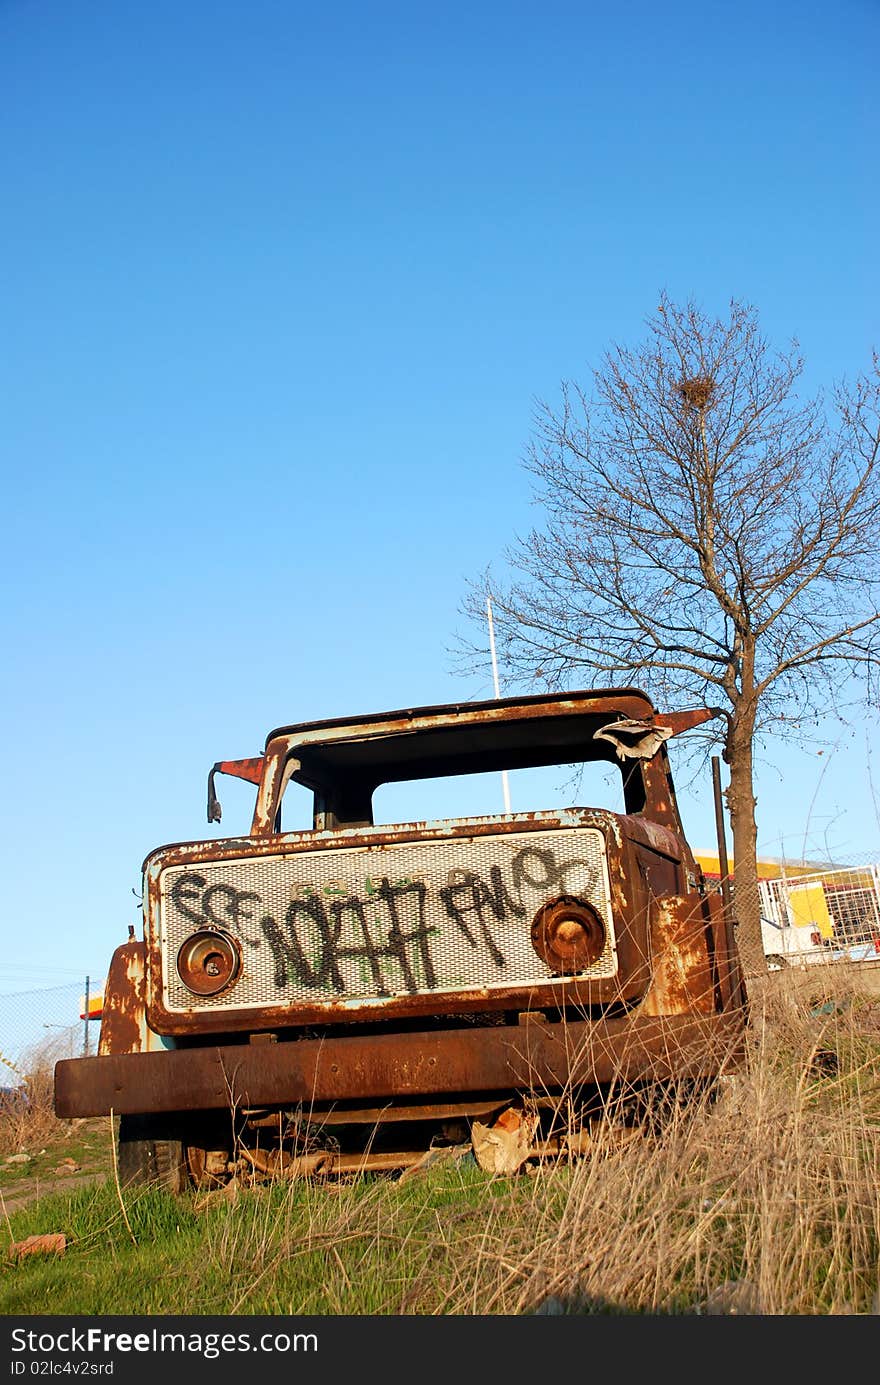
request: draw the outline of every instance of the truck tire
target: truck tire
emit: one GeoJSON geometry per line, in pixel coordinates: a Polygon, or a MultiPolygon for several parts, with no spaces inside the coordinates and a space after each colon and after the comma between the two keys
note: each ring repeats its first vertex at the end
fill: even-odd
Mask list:
{"type": "Polygon", "coordinates": [[[119,1121],[118,1148],[118,1178],[121,1186],[157,1186],[179,1196],[188,1184],[183,1142],[174,1136],[174,1129],[165,1121],[160,1123],[149,1117],[134,1115],[122,1115],[119,1121]]]}

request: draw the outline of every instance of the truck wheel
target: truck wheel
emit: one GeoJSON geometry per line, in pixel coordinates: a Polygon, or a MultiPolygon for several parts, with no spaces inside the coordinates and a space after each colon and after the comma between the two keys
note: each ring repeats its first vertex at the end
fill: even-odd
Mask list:
{"type": "Polygon", "coordinates": [[[174,1129],[166,1122],[159,1123],[153,1118],[134,1115],[122,1115],[119,1122],[118,1147],[118,1175],[121,1186],[159,1186],[176,1195],[183,1193],[188,1181],[182,1140],[174,1137],[174,1129]]]}

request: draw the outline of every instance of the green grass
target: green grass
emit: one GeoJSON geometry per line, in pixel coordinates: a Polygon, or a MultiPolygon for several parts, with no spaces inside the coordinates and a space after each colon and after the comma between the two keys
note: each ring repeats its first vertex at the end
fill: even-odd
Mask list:
{"type": "Polygon", "coordinates": [[[68,1237],[64,1257],[30,1257],[6,1271],[0,1293],[0,1308],[6,1313],[113,1314],[231,1313],[264,1314],[365,1314],[442,1311],[448,1276],[446,1260],[482,1234],[488,1207],[496,1217],[502,1204],[511,1216],[527,1210],[532,1191],[525,1182],[494,1184],[473,1164],[427,1172],[422,1180],[400,1184],[387,1178],[369,1177],[350,1184],[294,1184],[250,1189],[231,1200],[191,1193],[178,1200],[153,1189],[124,1197],[125,1216],[113,1181],[69,1196],[46,1198],[21,1211],[11,1221],[17,1239],[58,1229],[68,1237]]]}
{"type": "Polygon", "coordinates": [[[863,1314],[880,1310],[880,1001],[853,993],[819,1014],[818,998],[784,977],[753,1003],[746,1065],[724,1082],[719,1099],[672,1110],[661,1127],[623,1146],[602,1132],[591,1154],[572,1165],[544,1165],[512,1178],[490,1177],[471,1159],[435,1165],[405,1180],[379,1175],[334,1183],[306,1180],[209,1195],[192,1192],[179,1199],[155,1190],[120,1193],[113,1181],[35,1202],[10,1216],[5,1239],[61,1231],[68,1238],[65,1255],[8,1261],[0,1278],[0,1311],[7,1314],[486,1315],[547,1311],[589,1314],[685,1314],[752,1311],[770,1315],[863,1314]]]}

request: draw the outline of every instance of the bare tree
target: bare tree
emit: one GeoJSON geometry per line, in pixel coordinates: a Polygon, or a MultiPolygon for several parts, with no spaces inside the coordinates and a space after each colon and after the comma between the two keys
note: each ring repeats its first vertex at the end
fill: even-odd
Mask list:
{"type": "MultiPolygon", "coordinates": [[[[880,661],[880,414],[879,362],[852,386],[836,386],[828,408],[822,396],[804,399],[796,391],[804,366],[796,346],[783,353],[770,349],[751,305],[732,302],[728,320],[710,319],[691,302],[679,307],[664,297],[636,349],[613,346],[593,375],[591,392],[567,383],[558,410],[541,404],[527,461],[546,520],[507,554],[513,572],[506,588],[492,584],[496,629],[508,682],[562,689],[593,681],[638,683],[666,710],[699,702],[723,706],[723,756],[730,770],[727,798],[732,834],[740,948],[748,971],[764,969],[757,877],[753,759],[756,733],[792,734],[801,718],[826,711],[852,679],[863,698],[880,661]]],[[[466,609],[483,619],[487,579],[472,585],[466,609]]]]}

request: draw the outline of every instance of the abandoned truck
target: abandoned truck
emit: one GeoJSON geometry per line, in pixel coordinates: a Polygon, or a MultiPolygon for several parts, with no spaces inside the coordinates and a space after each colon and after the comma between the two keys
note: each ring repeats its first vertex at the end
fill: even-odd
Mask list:
{"type": "Polygon", "coordinates": [[[262,757],[215,763],[208,779],[208,821],[221,820],[214,778],[220,772],[253,782],[257,797],[249,835],[166,845],[149,854],[143,866],[144,934],[117,947],[107,977],[98,1054],[57,1063],[54,1106],[59,1117],[118,1115],[118,1168],[123,1180],[218,1185],[231,1178],[403,1168],[443,1145],[464,1149],[478,1131],[518,1131],[520,1159],[576,1152],[592,1112],[607,1108],[609,1093],[712,1080],[740,1051],[747,1009],[732,920],[721,896],[708,890],[685,837],[674,792],[666,741],[717,714],[711,707],[660,715],[642,692],[628,688],[469,702],[282,727],[269,733],[262,757]],[[382,784],[546,766],[587,766],[615,779],[617,810],[583,807],[381,825],[374,822],[374,794],[382,784]],[[285,796],[295,783],[310,791],[310,829],[284,830],[285,796]]]}

